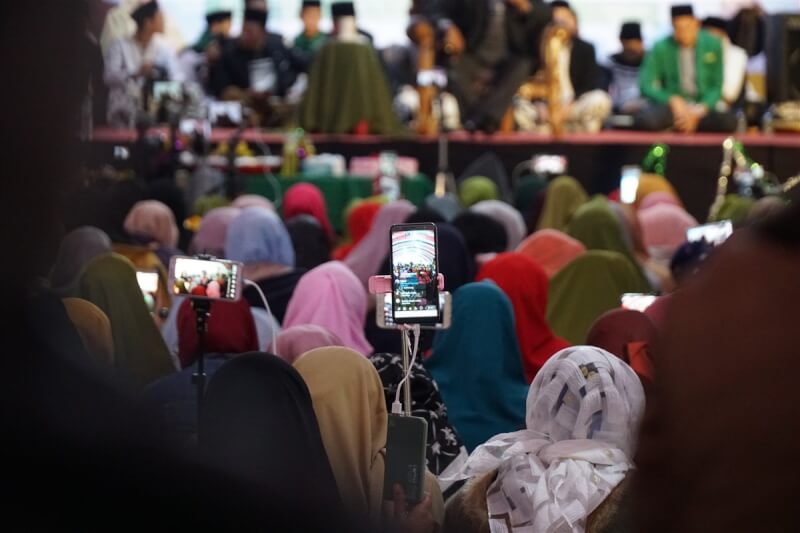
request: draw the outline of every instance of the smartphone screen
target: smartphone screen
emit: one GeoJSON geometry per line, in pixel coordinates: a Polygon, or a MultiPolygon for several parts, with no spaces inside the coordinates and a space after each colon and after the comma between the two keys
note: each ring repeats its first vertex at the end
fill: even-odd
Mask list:
{"type": "Polygon", "coordinates": [[[216,259],[210,260],[187,257],[174,257],[171,262],[170,271],[170,281],[173,294],[187,296],[194,298],[228,300],[232,301],[240,299],[242,287],[242,265],[237,262],[216,259]]]}
{"type": "Polygon", "coordinates": [[[159,280],[159,275],[157,271],[137,270],[136,274],[138,284],[143,295],[145,303],[146,303],[150,312],[155,312],[159,280]]]}
{"type": "Polygon", "coordinates": [[[566,173],[567,167],[567,162],[566,157],[558,155],[538,155],[533,157],[532,164],[534,172],[541,175],[557,175],[566,173]]]}
{"type": "Polygon", "coordinates": [[[657,296],[653,294],[633,293],[624,293],[621,300],[622,308],[643,312],[653,304],[657,298],[657,296]]]}
{"type": "Polygon", "coordinates": [[[733,231],[733,226],[730,220],[694,227],[687,230],[687,239],[690,243],[702,240],[706,240],[711,245],[716,246],[720,245],[732,235],[733,231]]]}
{"type": "Polygon", "coordinates": [[[427,324],[439,322],[438,266],[437,253],[437,233],[435,224],[406,224],[391,226],[391,265],[393,317],[395,323],[427,324]]]}
{"type": "Polygon", "coordinates": [[[622,203],[628,204],[632,204],[636,201],[636,197],[638,188],[641,171],[640,167],[636,166],[625,166],[622,170],[622,175],[620,183],[620,198],[622,203]]]}

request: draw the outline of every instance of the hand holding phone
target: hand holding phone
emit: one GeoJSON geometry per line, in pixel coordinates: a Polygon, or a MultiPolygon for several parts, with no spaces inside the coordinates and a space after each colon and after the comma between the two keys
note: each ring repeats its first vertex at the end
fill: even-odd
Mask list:
{"type": "Polygon", "coordinates": [[[407,501],[413,503],[418,503],[423,499],[426,468],[427,424],[425,419],[417,417],[391,414],[388,420],[384,483],[384,499],[390,500],[395,499],[396,485],[400,485],[407,501]]]}
{"type": "Polygon", "coordinates": [[[629,204],[635,203],[637,195],[641,172],[641,168],[637,166],[625,166],[622,170],[622,176],[620,182],[620,199],[622,203],[629,204]]]}

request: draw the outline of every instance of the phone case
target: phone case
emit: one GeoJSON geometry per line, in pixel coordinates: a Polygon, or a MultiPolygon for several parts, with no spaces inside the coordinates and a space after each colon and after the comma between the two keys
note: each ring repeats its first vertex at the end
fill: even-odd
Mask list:
{"type": "Polygon", "coordinates": [[[404,487],[407,501],[411,503],[418,503],[423,498],[426,467],[427,424],[424,419],[417,417],[409,417],[391,414],[388,420],[384,483],[384,499],[393,500],[393,488],[396,483],[404,487]]]}

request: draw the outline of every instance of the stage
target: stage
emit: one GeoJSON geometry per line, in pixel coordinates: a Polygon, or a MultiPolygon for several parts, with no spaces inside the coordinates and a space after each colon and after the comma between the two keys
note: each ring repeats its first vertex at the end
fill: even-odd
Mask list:
{"type": "MultiPolygon", "coordinates": [[[[461,132],[447,134],[450,166],[456,177],[475,159],[487,152],[495,152],[509,173],[521,162],[537,154],[565,155],[568,159],[569,174],[581,181],[590,193],[606,193],[617,187],[622,165],[640,164],[651,145],[662,142],[671,148],[667,162],[667,177],[675,186],[690,212],[698,219],[705,219],[716,192],[716,184],[722,157],[722,143],[726,136],[721,134],[697,134],[689,135],[619,131],[605,131],[595,134],[571,134],[560,137],[523,133],[486,135],[461,132]]],[[[394,150],[400,155],[414,157],[419,160],[421,172],[433,177],[437,170],[439,144],[436,137],[403,136],[394,137],[315,134],[312,138],[318,153],[338,153],[346,157],[374,155],[383,150],[394,150]]],[[[800,134],[737,134],[749,156],[777,175],[781,182],[800,172],[800,134]]],[[[97,129],[90,144],[93,162],[110,162],[113,156],[113,146],[129,146],[137,139],[134,130],[97,129]]],[[[265,146],[274,154],[281,154],[285,134],[245,130],[240,137],[252,144],[265,146]]],[[[212,145],[225,141],[235,136],[236,130],[214,129],[211,138],[212,145]]]]}

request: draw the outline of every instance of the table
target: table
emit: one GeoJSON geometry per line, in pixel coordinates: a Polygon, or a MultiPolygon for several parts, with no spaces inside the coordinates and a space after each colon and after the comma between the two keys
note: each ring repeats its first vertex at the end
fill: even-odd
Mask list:
{"type": "MultiPolygon", "coordinates": [[[[344,214],[351,200],[372,196],[373,184],[373,179],[369,177],[347,175],[343,176],[307,176],[285,177],[276,175],[275,179],[282,194],[290,187],[296,183],[307,182],[315,185],[320,189],[326,201],[328,216],[333,227],[341,233],[345,226],[344,214]]],[[[405,198],[416,205],[420,205],[434,190],[434,184],[424,173],[402,179],[402,191],[405,198]]],[[[275,188],[272,182],[265,175],[249,176],[246,186],[246,192],[250,194],[258,194],[275,201],[275,188]]]]}

